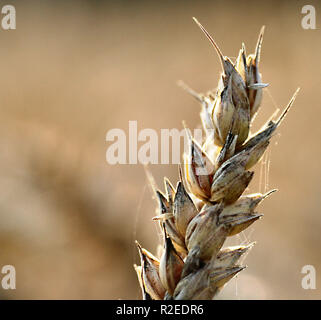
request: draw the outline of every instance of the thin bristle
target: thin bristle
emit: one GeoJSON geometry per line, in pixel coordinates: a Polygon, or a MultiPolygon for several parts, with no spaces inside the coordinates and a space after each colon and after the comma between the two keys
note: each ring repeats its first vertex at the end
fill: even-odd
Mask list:
{"type": "Polygon", "coordinates": [[[261,48],[263,40],[264,33],[265,29],[265,26],[263,25],[260,31],[259,37],[257,43],[255,51],[255,61],[256,67],[258,67],[260,60],[261,48]]]}
{"type": "Polygon", "coordinates": [[[163,221],[173,218],[173,213],[167,213],[163,214],[156,216],[151,219],[154,221],[163,221]]]}
{"type": "Polygon", "coordinates": [[[194,16],[193,19],[195,23],[196,23],[206,36],[215,49],[221,61],[221,63],[224,71],[225,68],[224,65],[225,64],[225,60],[223,55],[220,49],[212,37],[208,32],[202,25],[194,16]]]}
{"type": "Polygon", "coordinates": [[[156,196],[157,186],[154,178],[147,164],[144,164],[144,169],[149,185],[151,188],[153,192],[153,197],[155,197],[156,196]]]}
{"type": "Polygon", "coordinates": [[[188,127],[185,120],[183,120],[182,123],[183,126],[187,136],[190,142],[191,140],[192,142],[193,138],[191,131],[188,127]]]}
{"type": "Polygon", "coordinates": [[[204,99],[201,94],[198,93],[191,88],[185,83],[181,80],[180,79],[177,83],[178,86],[191,95],[197,100],[200,102],[204,102],[204,99]]]}
{"type": "Polygon", "coordinates": [[[264,194],[263,193],[262,199],[264,199],[273,193],[278,191],[278,189],[273,189],[269,191],[264,194]]]}
{"type": "Polygon", "coordinates": [[[135,243],[137,247],[140,254],[141,256],[142,252],[142,247],[138,241],[136,240],[135,239],[135,243]]]}
{"type": "Polygon", "coordinates": [[[300,89],[299,87],[293,95],[290,101],[285,109],[280,116],[276,122],[276,124],[278,127],[283,120],[292,106],[297,96],[299,91],[300,91],[300,89]]]}

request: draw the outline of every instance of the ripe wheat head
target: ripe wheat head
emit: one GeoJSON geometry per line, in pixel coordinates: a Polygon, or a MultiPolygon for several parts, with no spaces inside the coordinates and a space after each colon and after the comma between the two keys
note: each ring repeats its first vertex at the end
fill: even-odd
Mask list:
{"type": "Polygon", "coordinates": [[[181,85],[201,103],[201,119],[206,138],[201,144],[195,140],[186,128],[189,143],[188,153],[184,155],[183,170],[180,166],[180,179],[175,187],[165,178],[165,194],[156,189],[156,194],[159,204],[159,213],[154,219],[162,228],[164,247],[160,259],[157,258],[136,242],[141,257],[141,266],[135,266],[144,299],[175,299],[179,300],[200,299],[213,299],[228,281],[245,268],[237,263],[240,257],[254,245],[248,245],[222,248],[226,239],[243,231],[263,215],[256,212],[258,204],[276,190],[262,194],[258,193],[254,194],[242,195],[252,179],[254,172],[250,170],[261,158],[270,143],[271,137],[282,121],[293,103],[298,91],[294,95],[280,117],[275,120],[270,120],[256,133],[250,135],[250,126],[261,104],[263,90],[268,84],[262,83],[259,65],[264,28],[261,29],[254,54],[247,55],[244,43],[234,63],[223,54],[211,36],[201,24],[194,18],[196,23],[204,33],[217,52],[223,69],[217,89],[206,94],[199,94],[183,84],[181,85]]]}

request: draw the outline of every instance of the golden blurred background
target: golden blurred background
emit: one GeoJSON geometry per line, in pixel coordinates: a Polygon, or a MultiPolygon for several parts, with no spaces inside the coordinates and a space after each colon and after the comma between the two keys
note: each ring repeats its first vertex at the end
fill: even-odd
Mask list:
{"type": "MultiPolygon", "coordinates": [[[[15,6],[17,14],[17,30],[0,30],[0,144],[0,266],[10,264],[15,266],[17,274],[16,290],[0,290],[0,299],[141,299],[140,291],[133,266],[139,260],[133,240],[138,239],[146,249],[155,253],[160,237],[152,219],[156,206],[142,165],[109,165],[104,155],[110,143],[105,141],[107,131],[117,127],[128,133],[128,120],[137,120],[139,129],[151,128],[159,132],[163,128],[182,128],[182,119],[192,128],[200,126],[199,105],[175,84],[180,78],[201,93],[216,87],[221,68],[217,55],[192,20],[195,15],[214,37],[225,55],[235,58],[243,41],[253,52],[261,25],[266,25],[261,62],[262,81],[271,83],[264,93],[263,105],[254,125],[255,131],[279,108],[284,108],[298,86],[301,90],[295,104],[273,139],[269,151],[261,163],[256,166],[256,175],[249,188],[248,193],[278,188],[278,192],[263,202],[258,210],[266,215],[241,235],[230,240],[229,245],[258,241],[244,261],[248,268],[226,286],[219,299],[321,299],[321,280],[320,147],[320,69],[321,47],[320,18],[321,8],[319,0],[310,1],[317,11],[317,30],[304,30],[301,26],[303,1],[123,1],[0,1],[1,7],[9,2],[15,6]],[[314,265],[317,273],[316,290],[304,290],[301,285],[303,265],[314,265]]],[[[150,169],[159,187],[163,188],[162,176],[168,176],[174,184],[178,180],[177,165],[150,165],[150,169]]]]}

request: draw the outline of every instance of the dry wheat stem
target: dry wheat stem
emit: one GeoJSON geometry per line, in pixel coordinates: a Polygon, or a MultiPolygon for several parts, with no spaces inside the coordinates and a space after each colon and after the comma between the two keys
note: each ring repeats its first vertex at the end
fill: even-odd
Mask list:
{"type": "Polygon", "coordinates": [[[215,49],[219,57],[223,70],[216,90],[203,94],[199,94],[182,83],[179,84],[201,103],[201,119],[206,136],[204,142],[200,144],[194,140],[188,129],[186,129],[189,141],[189,152],[184,155],[184,173],[180,166],[180,178],[175,188],[167,178],[164,178],[165,193],[155,190],[159,206],[158,215],[153,219],[162,227],[164,247],[160,259],[154,256],[136,242],[141,260],[141,266],[135,266],[144,299],[173,299],[182,300],[213,299],[226,283],[244,268],[237,262],[253,245],[222,248],[226,239],[243,231],[263,215],[255,211],[260,202],[276,190],[272,190],[263,195],[259,193],[243,195],[254,174],[250,169],[260,160],[268,146],[272,136],[292,105],[298,91],[293,96],[285,110],[277,120],[270,120],[257,132],[250,136],[250,126],[261,104],[263,89],[268,84],[262,83],[259,71],[259,64],[264,28],[261,29],[254,54],[247,55],[243,44],[235,63],[223,54],[211,36],[197,20],[193,18],[215,49]]]}

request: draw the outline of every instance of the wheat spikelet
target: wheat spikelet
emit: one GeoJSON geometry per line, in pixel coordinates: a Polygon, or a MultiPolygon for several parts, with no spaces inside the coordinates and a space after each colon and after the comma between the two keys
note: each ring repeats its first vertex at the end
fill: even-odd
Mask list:
{"type": "Polygon", "coordinates": [[[250,126],[260,106],[262,98],[262,89],[268,85],[261,82],[261,76],[258,69],[264,28],[261,30],[254,54],[246,55],[244,43],[234,64],[223,54],[213,39],[201,24],[193,18],[214,47],[220,59],[223,70],[216,93],[210,92],[205,95],[197,93],[183,84],[183,87],[202,104],[201,118],[206,137],[202,145],[195,141],[187,128],[189,140],[189,152],[184,155],[184,174],[180,168],[180,180],[175,188],[165,177],[165,194],[157,190],[156,194],[159,204],[159,215],[155,218],[161,225],[164,237],[164,248],[160,261],[137,243],[141,259],[141,266],[135,266],[143,294],[144,299],[213,299],[226,283],[245,268],[237,264],[240,257],[254,245],[222,248],[226,238],[238,234],[262,216],[256,210],[258,204],[275,190],[262,194],[242,195],[252,179],[254,172],[249,170],[259,161],[269,144],[272,135],[278,127],[294,101],[297,91],[280,117],[276,121],[271,120],[258,132],[250,136],[250,126]]]}

